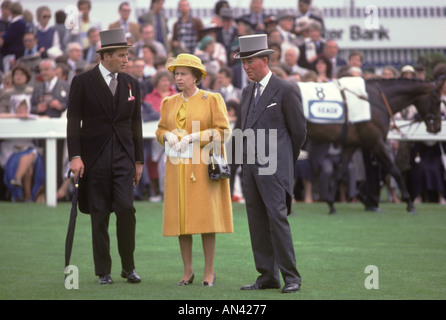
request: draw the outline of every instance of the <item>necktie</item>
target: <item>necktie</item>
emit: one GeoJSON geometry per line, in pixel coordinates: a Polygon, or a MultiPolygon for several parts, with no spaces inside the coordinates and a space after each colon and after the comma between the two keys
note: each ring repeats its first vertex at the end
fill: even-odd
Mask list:
{"type": "Polygon", "coordinates": [[[256,94],[254,100],[254,106],[256,107],[260,98],[260,83],[258,82],[255,83],[256,87],[256,94]]]}
{"type": "Polygon", "coordinates": [[[110,73],[109,76],[112,78],[110,82],[109,87],[111,91],[113,96],[115,95],[115,93],[117,86],[117,82],[118,82],[116,78],[114,73],[110,73]]]}

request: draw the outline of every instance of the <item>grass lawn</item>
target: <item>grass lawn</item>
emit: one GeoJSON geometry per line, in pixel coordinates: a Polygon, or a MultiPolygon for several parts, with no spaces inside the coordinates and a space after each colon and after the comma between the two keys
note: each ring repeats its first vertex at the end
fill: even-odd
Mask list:
{"type": "Polygon", "coordinates": [[[77,223],[71,263],[79,269],[79,289],[66,289],[64,285],[64,245],[71,203],[60,203],[55,209],[42,204],[0,202],[0,299],[24,300],[82,299],[93,300],[137,299],[160,300],[253,300],[333,300],[342,299],[365,300],[421,300],[428,299],[441,300],[446,298],[446,207],[435,204],[417,205],[418,216],[406,214],[405,205],[384,203],[380,206],[386,212],[378,213],[365,212],[361,204],[337,204],[338,215],[329,216],[327,206],[321,203],[309,204],[296,203],[293,207],[295,213],[289,219],[293,233],[298,268],[303,280],[301,292],[281,295],[280,290],[263,290],[256,292],[241,291],[240,286],[254,282],[258,274],[255,269],[250,244],[245,208],[243,204],[233,204],[235,233],[218,235],[215,268],[217,277],[215,286],[211,288],[200,287],[203,275],[203,259],[200,236],[194,236],[194,254],[195,282],[183,288],[175,285],[182,275],[182,264],[177,237],[162,237],[162,205],[145,202],[136,202],[137,227],[135,260],[136,269],[142,278],[141,284],[128,284],[119,276],[121,268],[116,243],[114,214],[110,223],[113,285],[100,286],[94,274],[89,216],[79,213],[77,223]],[[379,289],[367,289],[365,285],[367,276],[377,276],[372,284],[379,285],[379,289]],[[370,274],[364,270],[370,265],[377,266],[378,273],[370,274]]]}

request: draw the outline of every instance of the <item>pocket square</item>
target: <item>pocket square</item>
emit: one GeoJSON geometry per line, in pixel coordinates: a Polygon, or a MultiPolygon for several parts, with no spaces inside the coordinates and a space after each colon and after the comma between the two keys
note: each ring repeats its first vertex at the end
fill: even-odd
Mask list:
{"type": "Polygon", "coordinates": [[[269,105],[265,108],[269,108],[274,106],[278,104],[277,103],[273,103],[269,105]]]}

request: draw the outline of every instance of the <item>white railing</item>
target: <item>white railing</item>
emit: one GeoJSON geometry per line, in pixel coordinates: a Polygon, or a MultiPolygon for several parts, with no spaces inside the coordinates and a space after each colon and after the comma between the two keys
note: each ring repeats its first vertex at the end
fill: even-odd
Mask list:
{"type": "MultiPolygon", "coordinates": [[[[46,141],[45,148],[46,188],[46,203],[50,206],[57,206],[57,174],[61,174],[57,170],[57,152],[56,143],[57,139],[66,139],[66,119],[60,118],[40,118],[38,119],[29,119],[25,120],[19,119],[0,119],[0,139],[15,139],[19,138],[34,139],[43,139],[46,141]]],[[[157,127],[158,121],[143,123],[143,134],[144,138],[154,138],[157,127]]]]}
{"type": "MultiPolygon", "coordinates": [[[[58,175],[56,162],[57,156],[56,143],[57,139],[65,139],[66,135],[66,119],[60,118],[40,118],[27,120],[15,119],[0,119],[0,139],[15,139],[19,138],[36,139],[42,139],[46,140],[46,161],[45,165],[46,169],[46,202],[48,206],[57,206],[57,173],[58,175]]],[[[389,132],[388,138],[396,140],[427,141],[446,141],[446,121],[442,121],[442,131],[435,135],[427,132],[424,123],[417,123],[410,125],[410,121],[397,121],[397,125],[403,134],[399,134],[395,131],[389,132]]],[[[145,139],[154,138],[157,127],[158,121],[152,121],[143,123],[143,135],[145,139]]]]}

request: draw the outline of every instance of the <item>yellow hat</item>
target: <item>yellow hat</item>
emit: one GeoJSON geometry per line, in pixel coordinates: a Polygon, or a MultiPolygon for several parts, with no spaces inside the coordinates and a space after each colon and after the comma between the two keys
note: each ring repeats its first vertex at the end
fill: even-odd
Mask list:
{"type": "Polygon", "coordinates": [[[182,53],[183,54],[179,54],[176,58],[171,57],[167,60],[166,65],[166,67],[169,71],[174,72],[175,67],[181,66],[184,67],[190,67],[195,68],[201,71],[203,78],[206,74],[206,67],[202,64],[201,59],[194,55],[190,54],[182,53]]]}

